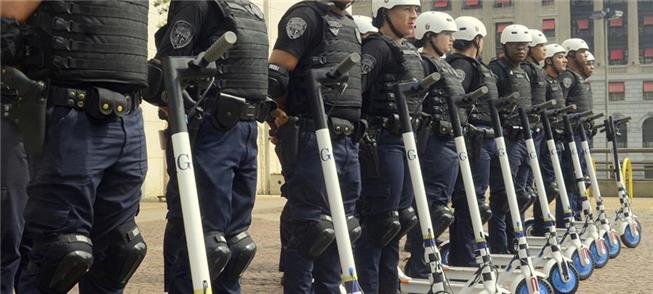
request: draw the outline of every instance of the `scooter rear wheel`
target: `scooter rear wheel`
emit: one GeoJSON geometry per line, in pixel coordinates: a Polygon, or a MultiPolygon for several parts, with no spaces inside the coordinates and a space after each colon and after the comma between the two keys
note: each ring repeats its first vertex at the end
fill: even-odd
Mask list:
{"type": "Polygon", "coordinates": [[[556,294],[563,294],[574,293],[577,291],[580,281],[578,272],[574,266],[570,263],[568,264],[569,272],[569,276],[567,281],[563,280],[562,272],[561,268],[557,265],[553,266],[550,271],[548,280],[553,288],[556,294]]]}
{"type": "MultiPolygon", "coordinates": [[[[553,288],[550,283],[546,280],[542,278],[538,277],[537,279],[538,285],[540,292],[538,293],[543,294],[553,294],[555,293],[553,288]]],[[[529,294],[528,287],[526,283],[526,280],[522,280],[518,285],[516,288],[515,294],[529,294]]]]}
{"type": "Polygon", "coordinates": [[[634,248],[638,246],[641,241],[641,225],[639,221],[640,220],[634,219],[635,221],[635,226],[636,226],[633,231],[633,227],[632,223],[627,226],[625,230],[623,235],[621,235],[621,239],[626,247],[630,248],[634,248]],[[636,230],[638,234],[635,234],[634,230],[636,230]]]}

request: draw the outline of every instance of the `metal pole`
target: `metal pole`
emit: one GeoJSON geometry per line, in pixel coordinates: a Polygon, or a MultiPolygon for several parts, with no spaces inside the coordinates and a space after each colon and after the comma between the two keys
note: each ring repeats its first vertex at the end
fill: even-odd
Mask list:
{"type": "MultiPolygon", "coordinates": [[[[609,100],[609,84],[608,77],[609,59],[608,54],[609,56],[608,47],[608,19],[606,14],[602,19],[604,27],[603,33],[604,41],[604,87],[605,85],[604,93],[605,97],[604,98],[605,105],[604,107],[605,111],[605,115],[608,116],[609,114],[609,110],[608,106],[609,100]]],[[[609,149],[609,143],[606,137],[605,147],[609,149]]],[[[609,158],[609,154],[606,154],[605,161],[608,162],[609,158]]]]}

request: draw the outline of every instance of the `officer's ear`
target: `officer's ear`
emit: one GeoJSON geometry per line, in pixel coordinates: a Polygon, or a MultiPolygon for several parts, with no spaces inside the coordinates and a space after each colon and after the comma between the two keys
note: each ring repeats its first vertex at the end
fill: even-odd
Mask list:
{"type": "Polygon", "coordinates": [[[548,65],[552,65],[553,63],[551,59],[549,58],[548,57],[545,61],[546,64],[548,65]]]}

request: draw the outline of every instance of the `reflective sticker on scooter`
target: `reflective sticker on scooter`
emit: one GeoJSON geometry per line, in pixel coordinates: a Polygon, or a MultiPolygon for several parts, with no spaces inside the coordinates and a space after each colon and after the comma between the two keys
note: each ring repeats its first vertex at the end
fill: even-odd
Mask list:
{"type": "Polygon", "coordinates": [[[599,239],[599,251],[600,249],[599,253],[602,255],[606,254],[607,250],[605,243],[605,240],[601,239],[600,241],[599,239]]]}
{"type": "Polygon", "coordinates": [[[587,248],[583,248],[583,256],[582,261],[583,265],[588,265],[590,261],[589,260],[589,250],[587,248]]]}
{"type": "Polygon", "coordinates": [[[617,240],[617,233],[613,231],[610,235],[611,235],[612,242],[610,243],[616,244],[617,240]]]}
{"type": "Polygon", "coordinates": [[[539,285],[537,279],[538,278],[533,277],[530,279],[531,287],[534,290],[533,293],[539,293],[539,285]]]}
{"type": "Polygon", "coordinates": [[[633,231],[633,236],[637,237],[638,235],[639,237],[639,233],[637,225],[635,223],[631,223],[630,225],[631,227],[632,233],[633,231]]]}

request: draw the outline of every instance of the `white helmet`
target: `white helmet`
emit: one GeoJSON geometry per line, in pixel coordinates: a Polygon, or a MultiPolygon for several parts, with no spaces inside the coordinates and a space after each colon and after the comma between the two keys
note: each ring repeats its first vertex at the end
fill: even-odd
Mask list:
{"type": "Polygon", "coordinates": [[[356,25],[359,31],[359,33],[363,34],[373,32],[378,32],[378,29],[372,25],[372,20],[370,17],[361,15],[354,15],[353,18],[356,25]]]}
{"type": "Polygon", "coordinates": [[[548,58],[550,58],[554,56],[559,53],[564,53],[566,56],[566,52],[565,48],[560,45],[555,43],[550,43],[552,44],[547,44],[545,47],[546,51],[545,55],[545,59],[548,58]]]}
{"type": "Polygon", "coordinates": [[[593,62],[595,61],[595,57],[594,56],[591,52],[587,51],[586,54],[587,52],[586,61],[589,62],[593,62]]]}
{"type": "Polygon", "coordinates": [[[566,39],[561,45],[569,52],[570,51],[576,51],[586,49],[584,50],[589,50],[589,46],[588,45],[583,39],[577,38],[566,39]]]}
{"type": "Polygon", "coordinates": [[[416,39],[420,40],[424,38],[427,32],[439,33],[444,31],[455,32],[458,30],[457,26],[453,18],[449,14],[442,12],[432,11],[428,11],[423,13],[418,16],[416,22],[415,35],[416,39]]]}
{"type": "Polygon", "coordinates": [[[534,29],[530,29],[531,37],[532,35],[532,40],[529,45],[531,47],[535,47],[540,44],[545,44],[548,42],[546,36],[539,30],[534,29]]]}
{"type": "Polygon", "coordinates": [[[529,29],[525,26],[517,24],[511,24],[505,28],[501,34],[501,44],[504,44],[512,42],[524,42],[529,43],[533,40],[529,29]]]}
{"type": "Polygon", "coordinates": [[[390,9],[394,8],[395,6],[404,5],[416,6],[420,7],[421,5],[421,1],[419,0],[373,0],[372,3],[372,16],[375,17],[377,16],[379,9],[383,8],[390,9]]]}
{"type": "Polygon", "coordinates": [[[485,25],[477,18],[470,16],[461,16],[455,19],[458,28],[458,32],[454,33],[454,39],[459,40],[472,41],[476,36],[481,35],[481,37],[485,37],[487,35],[487,31],[485,25]]]}

